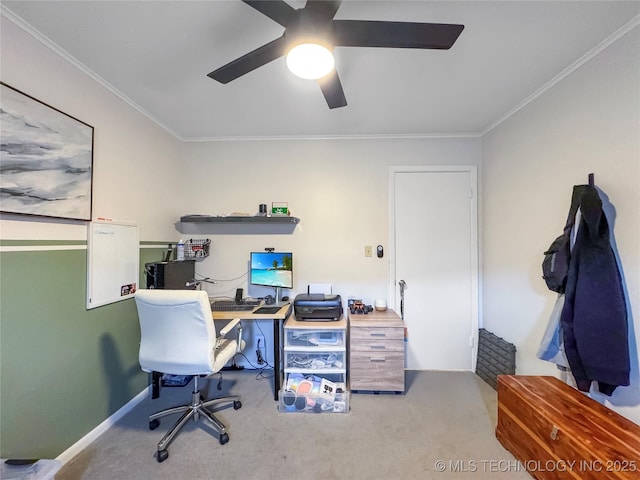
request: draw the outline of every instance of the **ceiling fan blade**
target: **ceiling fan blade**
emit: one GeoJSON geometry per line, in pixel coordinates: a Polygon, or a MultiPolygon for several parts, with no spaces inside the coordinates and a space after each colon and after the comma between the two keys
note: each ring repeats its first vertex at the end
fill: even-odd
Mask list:
{"type": "Polygon", "coordinates": [[[222,83],[225,84],[270,62],[284,55],[286,43],[283,35],[277,39],[264,45],[241,57],[240,57],[208,74],[209,77],[222,83]]]}
{"type": "Polygon", "coordinates": [[[250,6],[279,24],[286,27],[293,16],[298,14],[296,10],[283,0],[241,0],[246,4],[250,6]]]}
{"type": "Polygon", "coordinates": [[[316,14],[321,17],[328,20],[333,18],[335,15],[342,2],[341,1],[323,0],[307,0],[304,10],[316,14]]]}
{"type": "Polygon", "coordinates": [[[334,20],[333,24],[335,32],[335,46],[342,46],[408,48],[431,49],[449,49],[455,42],[464,28],[465,25],[402,22],[346,20],[334,20]]]}
{"type": "Polygon", "coordinates": [[[336,70],[334,69],[330,74],[318,80],[318,83],[330,109],[338,108],[346,106],[347,104],[346,98],[339,78],[336,70]]]}

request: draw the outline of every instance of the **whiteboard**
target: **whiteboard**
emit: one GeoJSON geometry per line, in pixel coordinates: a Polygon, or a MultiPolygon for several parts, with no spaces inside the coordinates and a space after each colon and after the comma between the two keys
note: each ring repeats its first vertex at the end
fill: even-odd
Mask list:
{"type": "Polygon", "coordinates": [[[93,308],[133,297],[138,287],[139,275],[139,239],[137,225],[128,223],[106,222],[90,222],[88,227],[87,250],[87,309],[93,308]]]}

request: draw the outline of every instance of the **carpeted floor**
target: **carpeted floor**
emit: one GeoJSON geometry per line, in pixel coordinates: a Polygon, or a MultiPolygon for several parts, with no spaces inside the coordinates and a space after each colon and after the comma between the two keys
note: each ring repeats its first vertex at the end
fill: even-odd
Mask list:
{"type": "Polygon", "coordinates": [[[472,372],[406,372],[407,391],[404,395],[359,393],[350,395],[350,412],[346,414],[306,414],[278,412],[270,380],[257,380],[255,371],[225,372],[222,392],[216,390],[217,377],[201,383],[210,394],[240,394],[243,405],[241,409],[226,408],[218,412],[218,416],[228,427],[230,442],[222,446],[203,420],[189,423],[169,447],[169,458],[160,464],[155,458],[156,444],[178,416],[167,417],[155,431],[149,431],[147,415],[165,407],[186,403],[190,400],[191,385],[183,388],[164,388],[158,400],[146,399],[59,471],[56,480],[107,480],[130,479],[179,480],[240,479],[454,479],[527,479],[531,478],[495,438],[497,393],[472,372]]]}

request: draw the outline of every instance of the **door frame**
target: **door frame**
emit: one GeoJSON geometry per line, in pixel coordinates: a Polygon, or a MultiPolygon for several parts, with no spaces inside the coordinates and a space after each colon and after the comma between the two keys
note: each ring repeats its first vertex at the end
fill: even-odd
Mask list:
{"type": "Polygon", "coordinates": [[[479,298],[480,288],[478,220],[478,196],[477,165],[419,165],[415,166],[389,166],[389,275],[388,296],[390,305],[400,316],[398,290],[395,277],[396,267],[396,247],[395,243],[396,231],[395,204],[395,178],[398,173],[432,173],[465,172],[469,174],[470,182],[470,220],[471,250],[470,254],[471,264],[471,330],[470,343],[472,359],[471,358],[472,371],[475,371],[477,356],[478,332],[480,324],[480,303],[479,298]]]}

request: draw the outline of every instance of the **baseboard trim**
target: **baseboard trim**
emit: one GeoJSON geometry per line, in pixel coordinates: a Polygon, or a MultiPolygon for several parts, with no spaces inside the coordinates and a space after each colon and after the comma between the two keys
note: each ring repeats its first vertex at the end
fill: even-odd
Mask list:
{"type": "Polygon", "coordinates": [[[140,402],[146,398],[149,393],[149,387],[145,387],[142,391],[109,417],[70,447],[59,455],[56,460],[60,461],[63,465],[67,463],[112,426],[126,414],[133,410],[140,402]]]}

